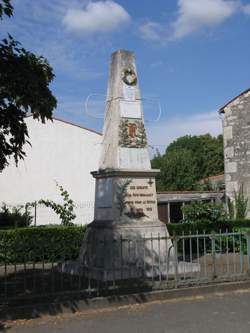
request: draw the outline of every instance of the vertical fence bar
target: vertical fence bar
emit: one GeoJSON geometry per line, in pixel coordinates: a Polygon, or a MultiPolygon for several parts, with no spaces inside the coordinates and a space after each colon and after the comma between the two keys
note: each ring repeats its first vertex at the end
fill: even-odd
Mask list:
{"type": "Polygon", "coordinates": [[[42,283],[41,289],[42,287],[43,293],[46,289],[45,276],[45,255],[44,250],[45,244],[46,243],[42,242],[42,278],[41,285],[42,283]]]}
{"type": "Polygon", "coordinates": [[[159,269],[158,267],[159,273],[159,280],[161,284],[161,274],[162,276],[161,271],[161,252],[160,235],[158,232],[158,252],[159,262],[158,260],[159,269]]]}
{"type": "Polygon", "coordinates": [[[27,271],[26,266],[26,249],[24,249],[23,252],[23,264],[24,270],[23,281],[24,293],[28,292],[27,291],[26,275],[27,271]]]}
{"type": "Polygon", "coordinates": [[[165,259],[163,265],[165,267],[166,273],[166,281],[168,281],[168,271],[169,255],[168,240],[168,236],[166,231],[165,233],[165,237],[166,247],[166,253],[164,255],[165,259]]]}
{"type": "Polygon", "coordinates": [[[14,248],[14,292],[16,296],[18,288],[17,285],[17,255],[16,248],[14,248]]]}
{"type": "Polygon", "coordinates": [[[203,234],[204,238],[203,239],[203,244],[204,260],[204,273],[206,279],[207,277],[207,259],[206,244],[206,233],[204,229],[203,234]]]}
{"type": "Polygon", "coordinates": [[[185,281],[186,278],[186,258],[185,247],[185,243],[184,230],[182,233],[182,248],[183,266],[184,270],[183,271],[183,277],[185,281]]]}
{"type": "MultiPolygon", "coordinates": [[[[78,290],[79,292],[81,289],[82,281],[83,267],[82,257],[79,261],[78,276],[77,287],[76,287],[78,290]]],[[[75,247],[80,249],[79,250],[80,252],[81,247],[81,243],[80,245],[79,240],[78,238],[76,241],[77,246],[75,247]]]]}
{"type": "MultiPolygon", "coordinates": [[[[199,245],[199,238],[198,233],[199,235],[198,229],[196,232],[196,243],[197,259],[197,263],[200,268],[200,260],[199,245]]],[[[201,272],[199,271],[197,275],[197,277],[198,275],[200,280],[201,276],[201,272]]]]}
{"type": "MultiPolygon", "coordinates": [[[[65,274],[62,269],[62,264],[61,266],[60,273],[62,277],[62,285],[64,289],[65,283],[67,283],[68,275],[69,273],[70,277],[70,283],[69,290],[74,290],[74,286],[75,274],[74,270],[70,271],[70,272],[65,274]]],[[[59,261],[62,263],[66,261],[66,254],[64,250],[61,255],[59,261]]]]}
{"type": "MultiPolygon", "coordinates": [[[[104,280],[105,292],[109,291],[108,290],[108,286],[107,269],[107,261],[105,261],[105,254],[109,253],[108,252],[107,245],[107,241],[105,235],[103,239],[104,249],[104,260],[103,264],[104,270],[103,275],[104,273],[104,280]]],[[[88,289],[90,289],[90,276],[88,271],[88,289]]]]}
{"type": "Polygon", "coordinates": [[[177,238],[175,234],[174,236],[173,242],[174,244],[174,259],[175,275],[175,288],[179,287],[178,286],[178,250],[177,246],[178,246],[177,242],[177,238]]]}
{"type": "Polygon", "coordinates": [[[127,240],[128,244],[128,256],[126,260],[126,264],[128,265],[129,277],[130,279],[131,277],[131,267],[130,263],[131,257],[131,240],[129,239],[127,240]]]}
{"type": "Polygon", "coordinates": [[[191,269],[191,278],[193,278],[193,264],[192,266],[193,262],[193,253],[192,244],[191,231],[189,234],[189,238],[190,254],[190,259],[191,267],[190,265],[191,269]]]}
{"type": "Polygon", "coordinates": [[[212,259],[213,271],[213,279],[217,278],[216,277],[216,244],[215,235],[212,235],[211,238],[212,255],[212,259]]]}
{"type": "Polygon", "coordinates": [[[136,277],[138,277],[139,276],[140,268],[138,257],[138,236],[136,236],[134,241],[135,243],[135,263],[136,277]]]}
{"type": "MultiPolygon", "coordinates": [[[[226,252],[227,268],[227,274],[228,276],[230,272],[229,259],[229,237],[230,236],[226,235],[226,252]]],[[[226,229],[226,234],[228,233],[226,229]]]]}
{"type": "Polygon", "coordinates": [[[245,235],[247,243],[247,257],[248,271],[249,276],[250,274],[250,232],[247,232],[245,235]]]}
{"type": "Polygon", "coordinates": [[[121,269],[120,267],[121,275],[121,280],[123,280],[123,239],[121,234],[120,237],[120,261],[121,269]]]}
{"type": "Polygon", "coordinates": [[[220,236],[219,235],[220,243],[220,254],[222,254],[222,232],[220,228],[219,232],[220,236]]]}
{"type": "Polygon", "coordinates": [[[233,234],[233,265],[234,275],[236,272],[236,261],[235,246],[235,234],[233,234]]]}
{"type": "Polygon", "coordinates": [[[220,273],[223,277],[224,273],[224,264],[223,257],[222,253],[223,255],[223,250],[222,235],[222,231],[220,228],[219,233],[219,242],[220,246],[219,247],[220,260],[220,264],[221,270],[220,268],[220,273]]]}
{"type": "Polygon", "coordinates": [[[4,243],[4,296],[6,299],[8,294],[7,283],[7,245],[8,244],[4,243]]]}
{"type": "Polygon", "coordinates": [[[36,292],[36,256],[35,254],[37,254],[33,252],[34,254],[35,255],[32,259],[32,253],[31,255],[32,265],[33,275],[32,273],[33,283],[33,292],[36,292]]]}
{"type": "Polygon", "coordinates": [[[54,256],[55,254],[53,250],[52,254],[51,263],[51,292],[54,293],[55,291],[55,283],[54,268],[54,256]]]}
{"type": "Polygon", "coordinates": [[[146,247],[146,242],[145,233],[143,236],[143,278],[145,281],[146,275],[146,252],[145,245],[146,247]]]}
{"type": "Polygon", "coordinates": [[[240,273],[243,274],[244,268],[243,269],[244,264],[244,260],[242,246],[242,235],[240,232],[239,236],[239,240],[240,252],[240,273]]]}
{"type": "Polygon", "coordinates": [[[116,241],[113,237],[111,240],[111,247],[112,245],[111,252],[111,258],[112,274],[112,282],[114,288],[115,286],[115,264],[114,262],[115,258],[114,260],[115,256],[114,254],[115,250],[116,241]]]}
{"type": "Polygon", "coordinates": [[[153,241],[152,232],[151,234],[151,240],[150,238],[151,242],[151,273],[152,277],[151,275],[152,281],[152,286],[154,283],[154,260],[153,245],[153,241]]]}

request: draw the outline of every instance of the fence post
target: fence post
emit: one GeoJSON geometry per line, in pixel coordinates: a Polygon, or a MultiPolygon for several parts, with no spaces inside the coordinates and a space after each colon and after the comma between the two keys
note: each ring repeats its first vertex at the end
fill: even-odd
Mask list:
{"type": "Polygon", "coordinates": [[[215,241],[215,237],[213,234],[211,237],[212,254],[213,272],[213,279],[216,278],[216,252],[215,241]]]}
{"type": "Polygon", "coordinates": [[[247,242],[247,255],[248,269],[248,273],[250,276],[250,232],[246,232],[245,235],[247,242]]]}
{"type": "Polygon", "coordinates": [[[173,241],[174,251],[174,256],[175,272],[175,286],[177,289],[178,283],[178,253],[177,242],[177,238],[175,234],[174,235],[173,241]]]}

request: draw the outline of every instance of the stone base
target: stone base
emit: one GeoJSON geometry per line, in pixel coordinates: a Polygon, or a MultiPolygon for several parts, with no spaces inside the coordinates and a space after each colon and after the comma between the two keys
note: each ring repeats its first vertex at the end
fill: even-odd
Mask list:
{"type": "Polygon", "coordinates": [[[103,222],[95,221],[89,225],[86,234],[80,253],[78,264],[73,268],[74,265],[66,265],[72,272],[75,270],[79,272],[79,267],[83,267],[83,274],[92,279],[103,281],[144,278],[148,278],[160,276],[164,277],[175,274],[176,270],[180,273],[191,271],[199,271],[199,267],[186,263],[185,264],[179,263],[176,268],[176,261],[174,257],[174,249],[165,224],[158,220],[153,221],[143,220],[138,220],[134,221],[129,219],[121,223],[122,222],[107,221],[103,222]]]}
{"type": "Polygon", "coordinates": [[[143,278],[142,279],[152,278],[152,275],[156,279],[160,277],[163,279],[174,278],[177,272],[180,277],[185,275],[187,277],[190,273],[194,274],[200,272],[200,265],[196,263],[182,262],[178,262],[178,265],[176,266],[175,262],[171,261],[166,265],[162,265],[161,268],[154,266],[145,271],[142,267],[133,266],[129,267],[121,267],[114,270],[109,271],[99,267],[84,267],[79,260],[77,261],[70,261],[66,262],[62,265],[61,270],[66,273],[74,275],[82,275],[88,278],[101,281],[123,280],[143,278]]]}

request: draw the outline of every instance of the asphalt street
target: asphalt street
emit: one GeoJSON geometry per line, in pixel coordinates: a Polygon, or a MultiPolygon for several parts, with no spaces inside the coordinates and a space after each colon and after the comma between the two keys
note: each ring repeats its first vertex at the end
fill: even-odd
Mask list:
{"type": "Polygon", "coordinates": [[[191,297],[186,297],[169,300],[155,301],[150,303],[95,310],[90,310],[73,314],[69,314],[55,317],[43,318],[27,321],[19,321],[6,323],[6,332],[13,333],[80,333],[164,333],[162,332],[173,333],[181,332],[190,333],[210,333],[214,332],[237,333],[250,333],[250,289],[242,290],[191,297]]]}

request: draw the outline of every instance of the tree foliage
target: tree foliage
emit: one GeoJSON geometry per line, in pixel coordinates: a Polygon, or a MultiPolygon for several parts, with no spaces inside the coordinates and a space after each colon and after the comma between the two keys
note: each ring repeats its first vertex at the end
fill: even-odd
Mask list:
{"type": "Polygon", "coordinates": [[[19,206],[9,207],[4,203],[2,203],[2,205],[0,209],[0,228],[14,228],[25,227],[29,226],[32,222],[33,217],[32,217],[29,209],[24,209],[25,207],[21,205],[19,206]]]}
{"type": "Polygon", "coordinates": [[[1,20],[4,14],[9,17],[11,17],[13,14],[13,7],[10,0],[0,0],[0,16],[1,20]]]}
{"type": "MultiPolygon", "coordinates": [[[[16,163],[26,155],[23,148],[28,139],[28,133],[25,121],[26,114],[30,112],[34,118],[40,120],[44,123],[48,119],[52,119],[52,112],[56,105],[56,100],[49,88],[50,83],[54,77],[53,70],[45,58],[41,56],[36,56],[35,54],[24,49],[19,42],[14,40],[12,36],[9,35],[0,42],[0,173],[8,164],[9,158],[13,156],[16,163]]],[[[0,17],[2,18],[4,13],[8,16],[12,15],[13,8],[9,0],[0,0],[0,17]]]]}
{"type": "Polygon", "coordinates": [[[161,172],[157,178],[157,188],[159,191],[168,190],[191,190],[197,188],[196,182],[203,178],[222,173],[224,169],[223,144],[223,139],[221,134],[217,138],[207,134],[206,135],[196,136],[184,136],[179,138],[170,144],[163,155],[158,152],[151,162],[152,162],[152,167],[161,169],[161,172]]]}

